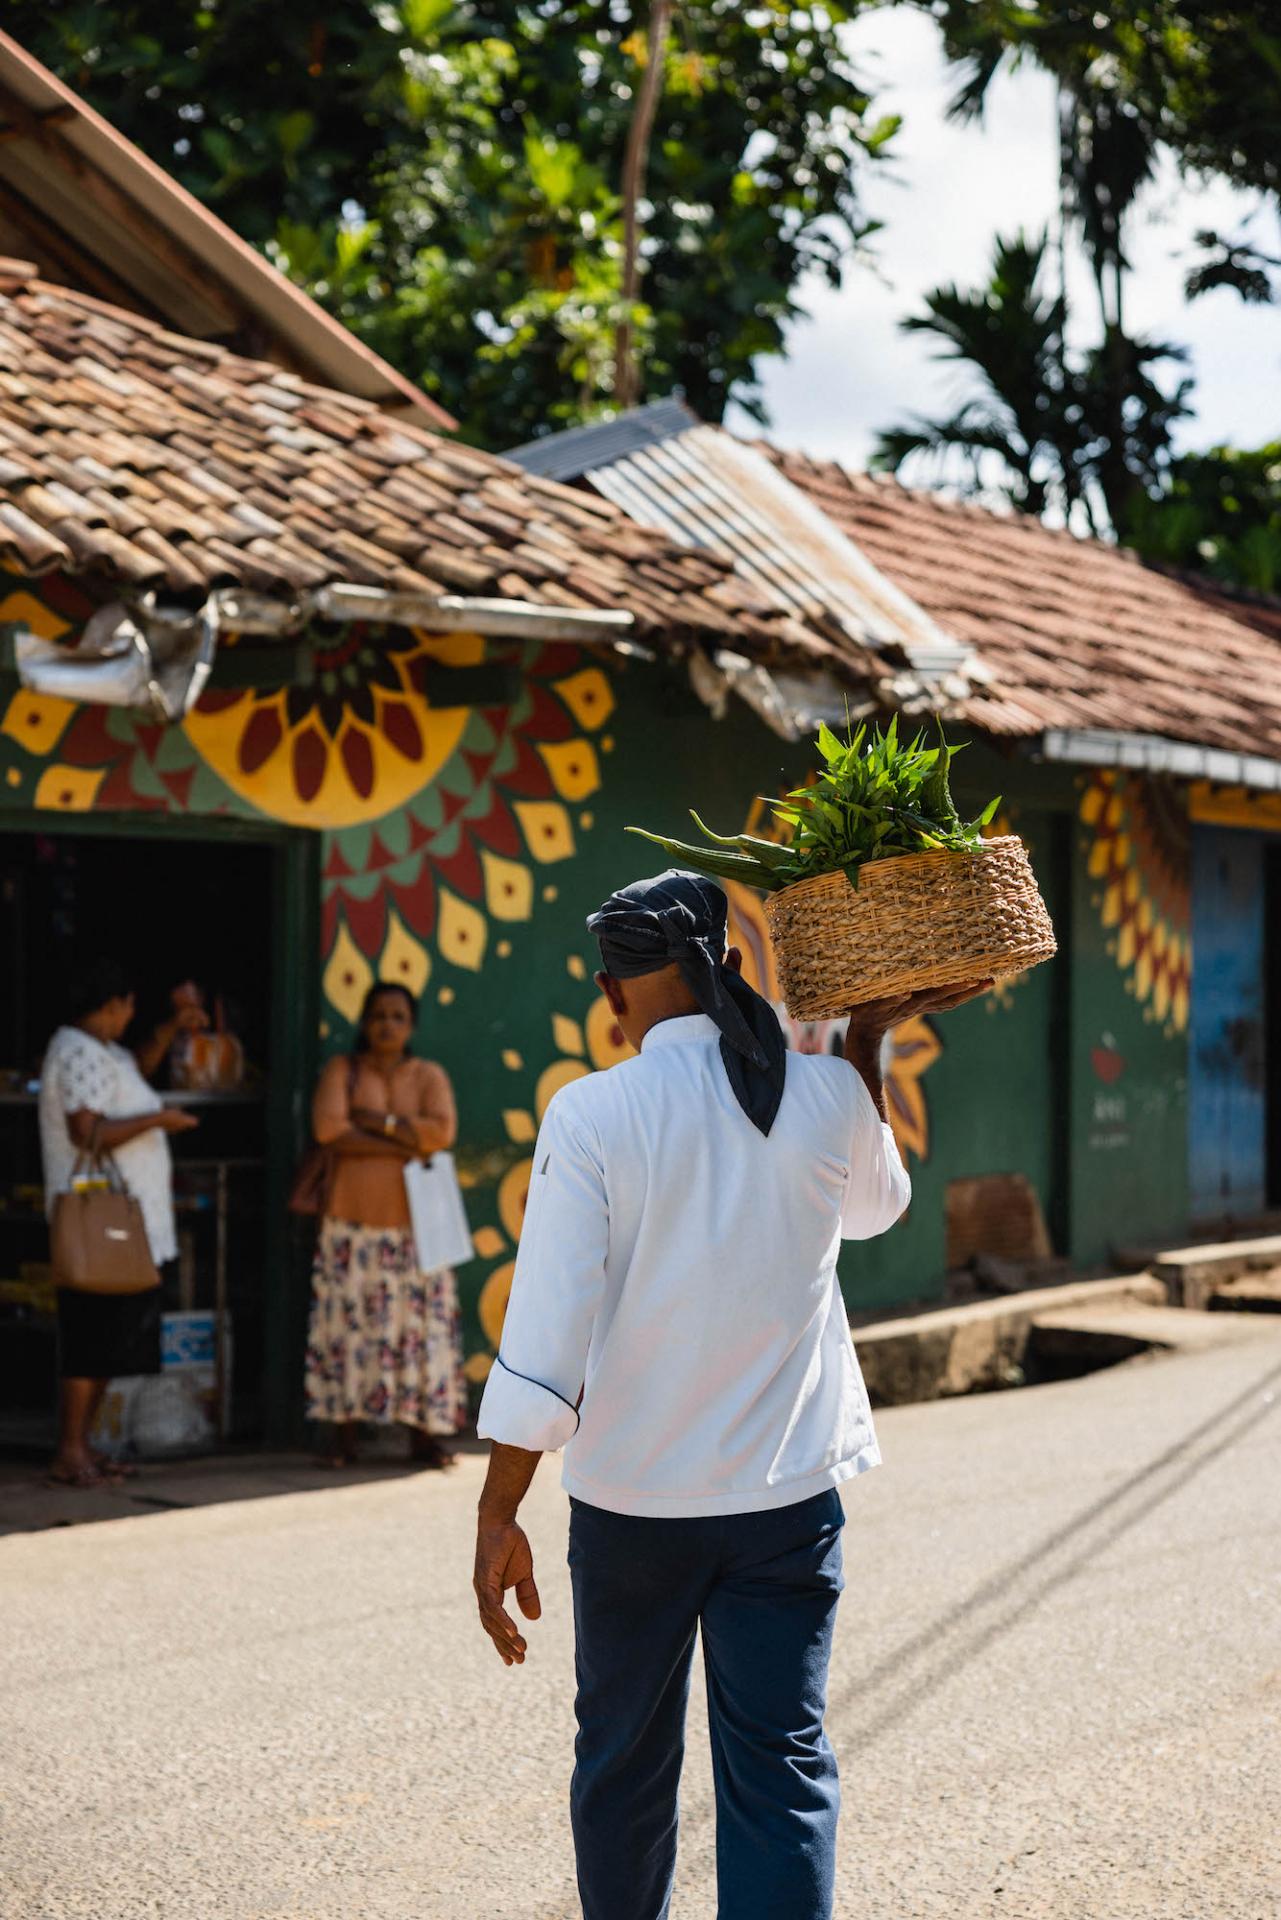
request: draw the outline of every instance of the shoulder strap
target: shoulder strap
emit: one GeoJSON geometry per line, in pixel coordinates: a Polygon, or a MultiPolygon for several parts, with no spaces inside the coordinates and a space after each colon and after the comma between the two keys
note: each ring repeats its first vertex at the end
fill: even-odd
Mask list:
{"type": "Polygon", "coordinates": [[[79,1177],[84,1170],[102,1166],[105,1161],[100,1146],[100,1135],[105,1116],[97,1115],[94,1120],[87,1146],[78,1149],[73,1157],[72,1178],[79,1177]]]}
{"type": "Polygon", "coordinates": [[[88,1147],[77,1153],[73,1163],[71,1178],[73,1182],[87,1169],[105,1176],[112,1187],[119,1191],[127,1192],[128,1188],[113,1154],[109,1151],[103,1150],[100,1144],[100,1132],[104,1122],[103,1116],[98,1116],[93,1125],[88,1147]]]}

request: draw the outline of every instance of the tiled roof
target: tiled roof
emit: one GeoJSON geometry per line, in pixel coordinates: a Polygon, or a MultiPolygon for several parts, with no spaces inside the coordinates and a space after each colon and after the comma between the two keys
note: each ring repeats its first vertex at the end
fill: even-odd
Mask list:
{"type": "Polygon", "coordinates": [[[130,311],[139,311],[180,333],[265,355],[317,381],[414,415],[431,425],[453,427],[449,414],[354,335],[14,40],[0,30],[0,252],[33,257],[48,280],[85,289],[130,311]]]}
{"type": "Polygon", "coordinates": [[[976,688],[963,709],[970,722],[995,735],[1026,738],[1051,729],[1093,729],[1154,735],[1281,760],[1281,603],[1242,600],[1146,566],[1128,552],[1048,528],[1029,518],[949,503],[889,479],[851,474],[837,463],[769,449],[781,470],[836,522],[876,565],[951,634],[971,644],[994,675],[993,685],[976,688]]]}
{"type": "Polygon", "coordinates": [[[782,613],[725,561],[637,526],[611,504],[534,476],[349,395],[313,385],[273,365],[183,337],[87,295],[40,281],[26,263],[0,260],[0,561],[31,575],[59,569],[82,579],[199,600],[213,587],[235,586],[285,598],[339,582],[424,594],[493,596],[574,610],[620,609],[634,614],[637,635],[660,645],[727,646],[757,658],[841,665],[856,678],[861,658],[782,613]]]}

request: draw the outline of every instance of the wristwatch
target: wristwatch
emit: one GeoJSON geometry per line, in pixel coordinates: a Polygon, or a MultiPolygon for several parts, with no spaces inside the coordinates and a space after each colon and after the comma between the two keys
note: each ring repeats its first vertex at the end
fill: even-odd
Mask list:
{"type": "Polygon", "coordinates": [[[395,1132],[398,1123],[396,1115],[392,1112],[388,1112],[385,1116],[384,1123],[384,1132],[389,1135],[395,1132]]]}

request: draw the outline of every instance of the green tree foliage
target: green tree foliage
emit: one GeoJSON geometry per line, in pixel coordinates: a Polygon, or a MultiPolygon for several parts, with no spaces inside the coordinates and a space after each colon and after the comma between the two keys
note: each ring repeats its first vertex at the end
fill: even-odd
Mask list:
{"type": "Polygon", "coordinates": [[[7,0],[4,29],[248,240],[261,246],[274,236],[278,219],[318,224],[337,217],[344,202],[362,195],[384,160],[390,118],[397,119],[398,66],[405,35],[391,10],[359,0],[110,0],[7,0]]]}
{"type": "Polygon", "coordinates": [[[1167,490],[1159,500],[1141,502],[1129,530],[1129,540],[1146,558],[1208,574],[1217,579],[1268,594],[1281,593],[1281,441],[1252,450],[1236,450],[1222,445],[1204,453],[1183,454],[1172,463],[1167,490]]]}
{"type": "Polygon", "coordinates": [[[942,342],[940,357],[960,362],[978,391],[950,415],[937,419],[918,418],[881,435],[876,462],[893,470],[962,455],[974,489],[998,486],[1012,507],[1038,515],[1051,508],[1062,517],[1081,517],[1096,532],[1127,526],[1138,502],[1163,489],[1174,421],[1186,413],[1190,381],[1182,380],[1168,393],[1158,378],[1158,368],[1185,360],[1184,350],[1167,343],[1132,339],[1106,326],[1098,346],[1086,352],[1070,350],[1065,340],[1066,307],[1061,294],[1049,293],[1046,238],[1019,237],[996,241],[989,282],[971,292],[946,285],[927,295],[924,312],[904,320],[904,329],[930,335],[942,342]]]}
{"type": "MultiPolygon", "coordinates": [[[[647,11],[600,0],[220,0],[10,0],[5,27],[388,358],[442,400],[476,441],[506,447],[546,427],[589,417],[610,399],[614,331],[621,316],[619,172],[645,51],[647,11]]],[[[676,13],[648,163],[641,302],[632,314],[648,399],[681,388],[704,416],[719,419],[731,395],[759,413],[756,361],[780,350],[801,276],[816,268],[835,283],[867,227],[858,213],[856,170],[893,136],[895,121],[873,119],[838,32],[863,0],[833,0],[814,10],[693,0],[676,13]]]]}
{"type": "MultiPolygon", "coordinates": [[[[1281,210],[1281,9],[1275,0],[1209,6],[1190,0],[1119,0],[1105,7],[1076,0],[922,0],[942,26],[948,53],[965,68],[957,106],[962,112],[977,109],[1001,65],[1030,57],[1057,78],[1063,108],[1064,179],[1096,267],[1108,257],[1110,239],[1119,266],[1119,222],[1159,147],[1165,147],[1191,175],[1214,174],[1261,196],[1274,218],[1281,210]]],[[[1188,277],[1192,294],[1228,285],[1248,299],[1273,298],[1278,260],[1248,237],[1200,234],[1202,257],[1188,277]]]]}
{"type": "MultiPolygon", "coordinates": [[[[1252,5],[1203,7],[1167,0],[1123,0],[1105,8],[1072,0],[921,0],[941,26],[947,51],[961,70],[954,114],[980,115],[994,76],[1005,66],[1031,59],[1053,76],[1058,88],[1061,203],[1056,299],[1045,291],[1053,265],[1045,243],[998,244],[992,281],[972,294],[940,287],[907,326],[936,334],[981,380],[980,392],[948,419],[913,422],[882,436],[880,459],[892,467],[958,451],[967,458],[975,486],[999,481],[1010,504],[1035,514],[1052,509],[1138,546],[1147,555],[1259,587],[1277,582],[1276,449],[1173,456],[1172,431],[1187,409],[1191,380],[1168,377],[1187,356],[1177,345],[1132,338],[1125,327],[1126,227],[1163,148],[1190,174],[1216,173],[1276,205],[1281,179],[1276,127],[1281,117],[1281,11],[1273,0],[1252,5]],[[1062,246],[1074,232],[1085,248],[1096,285],[1096,347],[1083,353],[1068,350],[1062,246]]],[[[1251,301],[1272,299],[1279,259],[1248,239],[1199,233],[1201,256],[1188,278],[1191,294],[1229,286],[1251,301]]]]}
{"type": "Polygon", "coordinates": [[[938,358],[961,362],[981,380],[980,392],[937,421],[920,418],[881,434],[877,462],[893,469],[958,452],[965,456],[976,489],[1000,462],[1002,489],[1011,506],[1036,515],[1045,511],[1057,484],[1064,509],[1075,499],[1075,463],[1062,455],[1066,400],[1063,360],[1064,302],[1042,291],[1045,239],[1020,236],[995,242],[992,276],[986,286],[971,292],[946,284],[926,296],[925,311],[901,322],[904,331],[931,335],[942,343],[938,358]]]}

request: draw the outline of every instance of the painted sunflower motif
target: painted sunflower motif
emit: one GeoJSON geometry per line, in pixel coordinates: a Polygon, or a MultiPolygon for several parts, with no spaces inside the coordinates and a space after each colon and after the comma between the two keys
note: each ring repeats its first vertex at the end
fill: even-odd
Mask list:
{"type": "Polygon", "coordinates": [[[430,660],[468,666],[483,657],[483,644],[477,636],[430,638],[400,628],[379,628],[375,636],[363,622],[314,636],[315,683],[272,690],[208,689],[184,726],[195,748],[234,790],[264,813],[298,826],[342,827],[385,815],[433,779],[455,750],[466,723],[468,709],[431,707],[424,692],[424,668],[430,660]]]}
{"type": "MultiPolygon", "coordinates": [[[[322,867],[322,937],[329,960],[324,977],[327,1000],[345,1021],[354,1019],[366,967],[423,989],[434,967],[424,943],[431,941],[438,958],[465,975],[479,973],[491,956],[510,957],[512,928],[533,918],[538,901],[554,901],[557,887],[541,877],[547,867],[573,857],[592,816],[568,808],[595,793],[603,780],[597,749],[578,726],[601,727],[614,706],[612,688],[601,667],[582,668],[576,649],[553,646],[518,649],[511,660],[519,668],[520,696],[511,705],[428,710],[436,735],[426,735],[428,750],[408,797],[375,818],[362,817],[326,831],[322,867]],[[435,769],[436,746],[449,749],[435,769]]],[[[469,635],[399,655],[399,672],[418,689],[425,659],[469,666],[484,656],[469,635]]],[[[447,978],[436,990],[440,1003],[450,1004],[456,988],[447,978]]],[[[354,724],[346,704],[344,726],[354,724]]]]}

